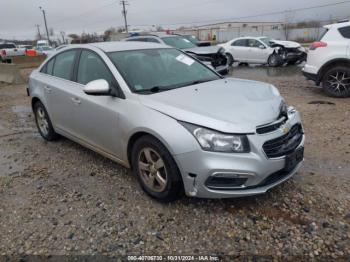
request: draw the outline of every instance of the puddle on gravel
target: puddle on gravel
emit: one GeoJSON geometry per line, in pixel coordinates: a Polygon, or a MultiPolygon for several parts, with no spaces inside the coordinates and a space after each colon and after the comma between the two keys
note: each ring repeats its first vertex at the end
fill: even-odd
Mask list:
{"type": "Polygon", "coordinates": [[[234,77],[248,79],[265,78],[270,77],[274,77],[293,78],[296,76],[301,74],[301,66],[287,66],[275,67],[271,67],[260,65],[251,65],[247,66],[241,65],[234,65],[230,71],[228,77],[234,77]]]}
{"type": "Polygon", "coordinates": [[[33,130],[32,123],[32,116],[31,118],[32,111],[31,107],[27,106],[19,105],[15,106],[12,106],[11,109],[18,117],[19,127],[18,125],[15,129],[14,127],[13,130],[24,131],[28,131],[33,130]]]}
{"type": "Polygon", "coordinates": [[[26,117],[28,114],[32,112],[32,109],[28,106],[24,106],[20,105],[18,106],[12,106],[11,110],[18,115],[22,117],[26,117]]]}

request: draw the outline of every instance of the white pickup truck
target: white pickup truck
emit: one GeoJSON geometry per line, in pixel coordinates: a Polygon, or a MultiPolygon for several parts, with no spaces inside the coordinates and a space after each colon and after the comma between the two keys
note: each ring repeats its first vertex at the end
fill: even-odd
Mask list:
{"type": "Polygon", "coordinates": [[[18,48],[15,44],[11,43],[0,43],[0,62],[11,62],[11,58],[17,56],[21,56],[25,55],[25,48],[18,48]]]}

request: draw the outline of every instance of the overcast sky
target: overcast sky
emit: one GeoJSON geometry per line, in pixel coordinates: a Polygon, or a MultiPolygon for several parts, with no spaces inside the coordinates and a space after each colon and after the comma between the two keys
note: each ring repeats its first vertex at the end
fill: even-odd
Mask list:
{"type": "MultiPolygon", "coordinates": [[[[242,17],[295,9],[340,2],[345,0],[247,0],[241,1],[235,0],[128,0],[128,23],[133,29],[144,25],[160,25],[164,28],[173,28],[183,25],[190,25],[195,22],[212,23],[226,20],[235,21],[284,21],[285,14],[244,18],[242,17]]],[[[106,0],[0,0],[1,13],[0,18],[0,38],[19,39],[34,39],[36,32],[36,24],[40,25],[41,32],[44,33],[44,25],[42,15],[38,7],[42,6],[46,11],[49,28],[53,28],[56,33],[63,31],[67,33],[97,32],[99,33],[112,26],[117,27],[123,25],[120,1],[106,0]]],[[[337,17],[342,18],[350,16],[350,0],[348,3],[303,11],[293,12],[293,20],[297,21],[310,19],[321,20],[337,17]]]]}

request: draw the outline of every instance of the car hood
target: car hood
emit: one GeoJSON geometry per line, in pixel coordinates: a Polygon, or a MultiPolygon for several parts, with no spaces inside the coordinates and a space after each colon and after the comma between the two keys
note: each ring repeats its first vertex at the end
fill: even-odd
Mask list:
{"type": "Polygon", "coordinates": [[[184,49],[183,51],[192,53],[200,55],[213,54],[220,52],[218,51],[223,47],[215,46],[205,46],[201,47],[195,47],[188,49],[184,49]]]}
{"type": "Polygon", "coordinates": [[[273,40],[270,42],[276,43],[276,44],[284,46],[286,48],[298,48],[302,46],[299,43],[291,41],[283,41],[277,40],[273,40]]]}
{"type": "Polygon", "coordinates": [[[256,126],[266,124],[275,121],[279,116],[282,99],[277,89],[273,85],[254,81],[228,78],[162,92],[150,95],[145,95],[139,96],[142,104],[178,120],[206,127],[220,131],[230,133],[254,133],[256,130],[256,126]]]}

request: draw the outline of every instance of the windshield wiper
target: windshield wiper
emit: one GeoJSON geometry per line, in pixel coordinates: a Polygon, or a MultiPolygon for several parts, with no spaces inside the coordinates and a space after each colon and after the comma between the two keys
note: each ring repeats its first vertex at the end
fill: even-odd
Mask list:
{"type": "Polygon", "coordinates": [[[169,90],[173,89],[173,88],[166,86],[155,86],[149,89],[136,90],[133,92],[138,93],[156,93],[169,90]]]}
{"type": "Polygon", "coordinates": [[[190,82],[186,83],[183,85],[181,86],[183,87],[187,86],[196,85],[201,83],[208,82],[216,80],[217,79],[205,79],[203,80],[197,80],[190,82]]]}

